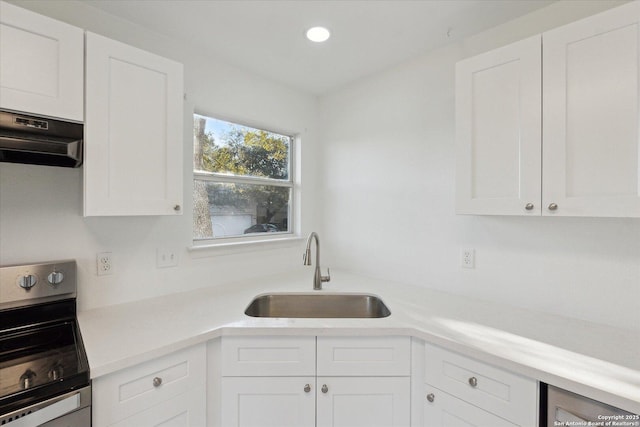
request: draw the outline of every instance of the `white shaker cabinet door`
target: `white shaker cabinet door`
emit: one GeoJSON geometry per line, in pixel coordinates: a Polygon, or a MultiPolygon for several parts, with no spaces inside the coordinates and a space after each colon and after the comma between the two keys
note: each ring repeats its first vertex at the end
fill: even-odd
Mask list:
{"type": "Polygon", "coordinates": [[[222,426],[227,427],[315,427],[315,377],[222,377],[222,426]]]}
{"type": "Polygon", "coordinates": [[[543,34],[544,117],[543,184],[543,215],[640,217],[640,112],[639,108],[640,52],[640,2],[633,2],[622,6],[553,30],[543,34]]]}
{"type": "Polygon", "coordinates": [[[456,66],[456,147],[457,158],[456,195],[456,214],[540,215],[541,133],[541,39],[539,35],[515,43],[459,62],[456,66]]]}
{"type": "Polygon", "coordinates": [[[173,215],[182,213],[183,99],[183,65],[156,55],[92,33],[86,33],[86,106],[84,184],[84,216],[153,215],[173,215]]]}
{"type": "Polygon", "coordinates": [[[410,377],[317,377],[317,427],[408,427],[410,423],[410,377]]]}
{"type": "Polygon", "coordinates": [[[0,108],[78,121],[83,121],[83,93],[84,30],[7,3],[0,0],[0,108]]]}

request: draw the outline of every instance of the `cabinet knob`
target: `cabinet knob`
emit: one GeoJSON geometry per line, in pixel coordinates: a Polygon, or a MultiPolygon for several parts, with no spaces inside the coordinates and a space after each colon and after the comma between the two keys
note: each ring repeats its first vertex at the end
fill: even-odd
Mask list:
{"type": "Polygon", "coordinates": [[[433,393],[429,393],[426,397],[429,402],[434,402],[435,398],[435,395],[433,393]]]}
{"type": "Polygon", "coordinates": [[[309,393],[311,389],[310,384],[306,384],[304,387],[304,392],[309,393]]]}
{"type": "Polygon", "coordinates": [[[322,393],[327,393],[328,391],[328,386],[325,384],[324,383],[321,389],[322,393]]]}
{"type": "Polygon", "coordinates": [[[179,212],[181,210],[181,206],[178,204],[177,203],[174,207],[174,211],[179,212]]]}
{"type": "Polygon", "coordinates": [[[470,377],[468,381],[469,384],[473,387],[477,387],[478,383],[478,381],[476,377],[470,377]]]}
{"type": "Polygon", "coordinates": [[[557,210],[558,206],[556,203],[553,203],[549,204],[548,208],[550,211],[554,211],[557,210]]]}
{"type": "Polygon", "coordinates": [[[528,203],[525,205],[525,209],[528,210],[533,210],[534,206],[534,204],[532,203],[528,203]]]}
{"type": "Polygon", "coordinates": [[[153,386],[155,387],[159,387],[162,383],[162,378],[158,377],[154,377],[153,380],[153,386]]]}

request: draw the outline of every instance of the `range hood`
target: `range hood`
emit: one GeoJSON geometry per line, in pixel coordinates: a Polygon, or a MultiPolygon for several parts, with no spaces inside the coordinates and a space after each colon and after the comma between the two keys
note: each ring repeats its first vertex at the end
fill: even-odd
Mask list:
{"type": "Polygon", "coordinates": [[[73,168],[81,166],[83,153],[83,125],[54,119],[8,111],[0,110],[0,162],[22,163],[73,168]]]}

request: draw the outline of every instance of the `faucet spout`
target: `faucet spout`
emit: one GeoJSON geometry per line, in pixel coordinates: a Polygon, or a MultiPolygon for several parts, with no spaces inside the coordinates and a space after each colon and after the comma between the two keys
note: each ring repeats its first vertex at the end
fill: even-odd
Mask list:
{"type": "Polygon", "coordinates": [[[329,269],[326,277],[321,274],[320,263],[320,244],[318,234],[315,232],[311,232],[308,237],[305,251],[303,255],[303,264],[308,266],[312,265],[311,262],[311,243],[315,238],[315,246],[316,252],[315,267],[313,283],[313,290],[322,290],[322,283],[330,281],[330,276],[329,269]]]}

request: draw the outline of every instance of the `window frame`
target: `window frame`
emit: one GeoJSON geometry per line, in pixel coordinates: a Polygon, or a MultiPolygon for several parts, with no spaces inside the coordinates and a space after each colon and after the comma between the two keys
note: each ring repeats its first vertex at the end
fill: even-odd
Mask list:
{"type": "MultiPolygon", "coordinates": [[[[222,116],[212,115],[194,111],[191,116],[194,123],[196,115],[254,129],[272,133],[289,138],[288,155],[288,180],[264,177],[248,176],[239,176],[225,173],[201,171],[195,169],[194,161],[190,161],[192,173],[192,184],[196,181],[204,181],[208,183],[262,185],[289,188],[289,201],[287,211],[288,224],[287,231],[268,233],[253,233],[245,235],[215,237],[194,239],[193,221],[191,231],[192,249],[237,246],[270,242],[279,242],[300,239],[297,231],[299,211],[298,199],[299,185],[297,178],[299,174],[299,160],[297,156],[297,147],[300,138],[297,133],[285,131],[278,131],[268,127],[250,124],[244,121],[232,119],[222,116]]],[[[193,146],[190,154],[193,156],[193,146]]],[[[193,190],[191,196],[193,201],[193,190]]]]}

